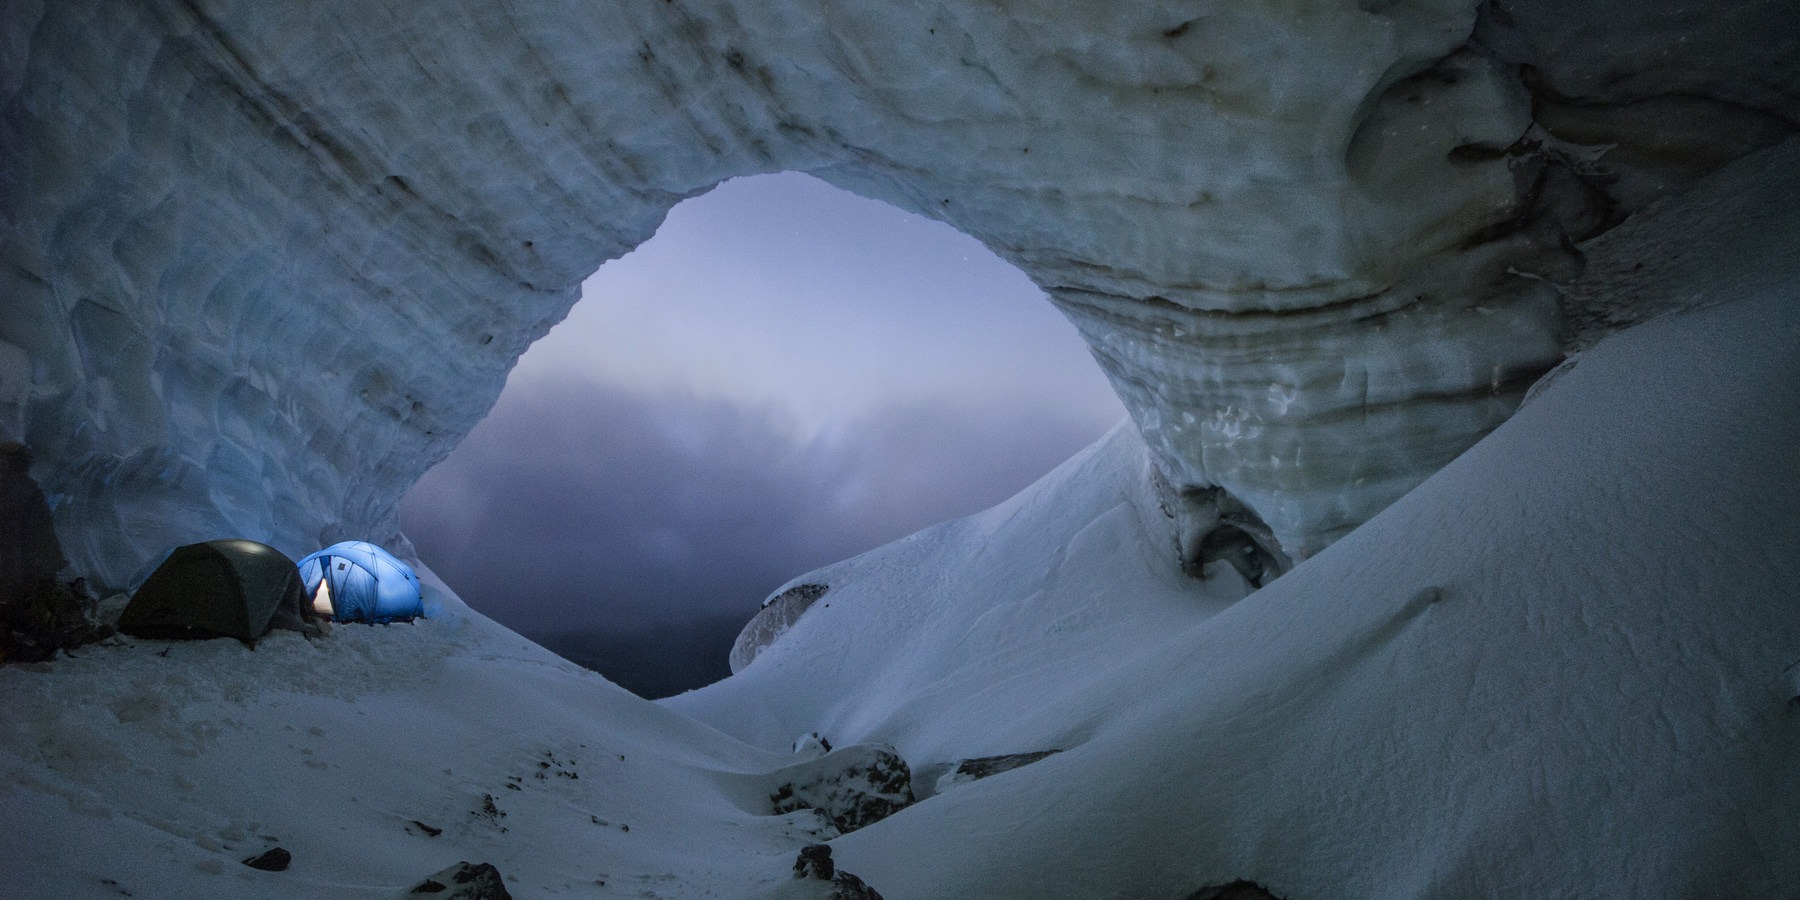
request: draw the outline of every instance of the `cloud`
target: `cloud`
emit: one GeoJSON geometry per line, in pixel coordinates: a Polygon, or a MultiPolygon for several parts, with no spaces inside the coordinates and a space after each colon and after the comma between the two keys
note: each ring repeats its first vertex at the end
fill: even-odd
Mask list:
{"type": "Polygon", "coordinates": [[[730,637],[769,592],[804,572],[1003,500],[1098,436],[1124,413],[1075,330],[1023,274],[951,227],[846,193],[808,176],[790,173],[732,181],[672,209],[656,237],[593,274],[571,314],[520,359],[497,406],[454,454],[426,476],[402,505],[402,524],[427,562],[478,609],[567,656],[595,665],[619,682],[647,686],[706,676],[673,648],[712,643],[721,661],[730,637]],[[657,660],[670,661],[659,673],[640,671],[657,660]]]}
{"type": "Polygon", "coordinates": [[[1124,413],[1076,329],[1023,273],[952,227],[841,191],[807,175],[788,173],[733,180],[673,208],[655,237],[586,279],[582,300],[520,359],[508,382],[577,377],[648,391],[679,389],[781,407],[812,425],[876,403],[906,400],[939,405],[946,398],[980,393],[996,411],[1001,396],[1093,410],[1114,421],[1124,413]]]}
{"type": "Polygon", "coordinates": [[[1010,495],[1098,436],[1110,422],[1081,421],[1057,410],[953,400],[880,407],[821,435],[805,435],[779,412],[681,393],[637,394],[571,379],[516,384],[451,457],[429,473],[402,503],[403,525],[427,563],[476,607],[527,635],[586,630],[622,632],[736,615],[747,621],[765,595],[791,578],[936,522],[977,511],[1010,495]]]}

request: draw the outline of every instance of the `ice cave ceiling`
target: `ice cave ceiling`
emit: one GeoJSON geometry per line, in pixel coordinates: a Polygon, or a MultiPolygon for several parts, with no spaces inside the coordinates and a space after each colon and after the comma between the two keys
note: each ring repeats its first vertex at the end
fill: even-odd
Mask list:
{"type": "Polygon", "coordinates": [[[393,537],[397,499],[485,413],[518,354],[567,312],[585,275],[649,237],[670,206],[731,176],[794,169],[955,225],[1025,270],[1081,330],[1151,446],[1187,562],[1249,535],[1269,562],[1310,555],[1381,508],[1505,419],[1531,382],[1602,324],[1630,321],[1632,310],[1583,310],[1559,288],[1580,274],[1580,242],[1717,166],[1794,134],[1800,117],[1800,4],[1397,0],[1094,3],[1075,0],[850,3],[550,0],[434,3],[18,0],[0,21],[0,438],[29,446],[67,556],[98,585],[119,586],[168,545],[233,533],[299,551],[345,535],[393,537]]]}

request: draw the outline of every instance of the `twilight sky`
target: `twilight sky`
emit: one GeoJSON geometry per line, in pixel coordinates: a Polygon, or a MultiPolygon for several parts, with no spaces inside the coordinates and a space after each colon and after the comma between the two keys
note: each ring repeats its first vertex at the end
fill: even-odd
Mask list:
{"type": "Polygon", "coordinates": [[[522,357],[492,413],[402,502],[402,524],[426,562],[475,607],[512,628],[647,694],[665,692],[721,676],[730,640],[771,590],[806,571],[1003,500],[1093,440],[1125,414],[1073,329],[1022,274],[955,229],[792,173],[734,180],[676,207],[653,239],[590,277],[571,315],[522,357]],[[672,656],[714,655],[702,669],[630,674],[672,656]]]}

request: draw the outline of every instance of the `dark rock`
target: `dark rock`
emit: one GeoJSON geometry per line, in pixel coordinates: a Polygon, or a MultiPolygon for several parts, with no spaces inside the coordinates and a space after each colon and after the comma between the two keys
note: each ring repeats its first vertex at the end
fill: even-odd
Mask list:
{"type": "Polygon", "coordinates": [[[883,900],[880,894],[866,884],[858,877],[848,872],[840,871],[833,877],[833,888],[830,900],[883,900]]]}
{"type": "Polygon", "coordinates": [[[471,811],[470,815],[475,818],[486,822],[494,826],[504,833],[508,830],[501,822],[507,814],[496,805],[493,795],[484,793],[481,805],[478,809],[471,811]]]}
{"type": "Polygon", "coordinates": [[[435,837],[442,834],[443,829],[430,826],[418,820],[411,820],[410,824],[420,832],[429,837],[435,837]]]}
{"type": "Polygon", "coordinates": [[[1059,752],[1059,749],[965,759],[958,762],[953,773],[958,776],[963,776],[968,780],[976,780],[1021,767],[1040,760],[1059,752]]]}
{"type": "Polygon", "coordinates": [[[1223,559],[1254,587],[1260,587],[1292,568],[1292,560],[1282,551],[1271,530],[1252,509],[1221,487],[1210,485],[1185,485],[1176,489],[1158,474],[1154,480],[1161,510],[1176,522],[1181,566],[1185,574],[1203,580],[1208,563],[1223,559]]]}
{"type": "Polygon", "coordinates": [[[244,859],[242,864],[249,867],[265,871],[276,872],[284,871],[289,867],[292,858],[290,852],[281,847],[277,846],[260,855],[244,859]]]}
{"type": "Polygon", "coordinates": [[[809,583],[794,586],[767,599],[759,611],[739,634],[730,653],[728,661],[731,672],[735,674],[748,665],[763,648],[769,646],[783,634],[819,599],[827,593],[829,585],[809,583]]]}
{"type": "Polygon", "coordinates": [[[98,621],[97,604],[81,578],[65,580],[58,576],[66,564],[53,524],[47,497],[30,475],[31,455],[22,444],[0,442],[0,662],[42,662],[54,658],[60,651],[110,637],[114,629],[98,621]]]}
{"type": "Polygon", "coordinates": [[[810,878],[818,880],[831,880],[835,874],[835,865],[832,860],[832,850],[827,844],[813,844],[801,849],[794,865],[795,878],[810,878]]]}
{"type": "Polygon", "coordinates": [[[1060,752],[1059,748],[1039,751],[964,759],[955,761],[941,767],[932,766],[927,773],[938,773],[928,784],[931,794],[940,793],[958,786],[1032,764],[1060,752]]]}
{"type": "Polygon", "coordinates": [[[1248,880],[1241,879],[1225,884],[1203,888],[1189,896],[1184,900],[1283,900],[1258,884],[1248,880]]]}
{"type": "Polygon", "coordinates": [[[30,474],[31,454],[22,443],[0,443],[0,522],[5,524],[0,530],[0,613],[22,601],[45,579],[53,579],[66,564],[53,524],[47,497],[30,474]]]}
{"type": "Polygon", "coordinates": [[[83,579],[78,578],[65,582],[52,577],[39,580],[24,596],[9,605],[0,606],[0,662],[47,662],[61,652],[111,637],[114,633],[113,627],[98,623],[96,613],[97,602],[87,590],[83,579]]]}
{"type": "Polygon", "coordinates": [[[815,601],[824,595],[828,589],[828,585],[815,583],[808,583],[795,586],[766,601],[763,605],[786,599],[795,599],[809,603],[815,601]]]}
{"type": "Polygon", "coordinates": [[[837,870],[833,861],[831,848],[824,844],[813,844],[801,849],[794,865],[795,878],[831,882],[830,900],[882,900],[881,895],[856,876],[848,872],[837,870]]]}
{"type": "Polygon", "coordinates": [[[825,814],[841,833],[848,833],[891,815],[914,802],[910,771],[906,763],[892,748],[885,745],[865,744],[841,748],[817,759],[786,768],[771,775],[770,803],[774,815],[805,809],[815,809],[825,814]]]}
{"type": "Polygon", "coordinates": [[[474,864],[464,861],[431,875],[409,890],[407,895],[420,894],[430,894],[441,895],[442,900],[511,900],[511,896],[504,886],[503,878],[494,865],[486,863],[474,864]]]}
{"type": "Polygon", "coordinates": [[[831,751],[832,746],[828,739],[816,732],[809,732],[796,739],[791,749],[794,754],[822,755],[831,751]]]}

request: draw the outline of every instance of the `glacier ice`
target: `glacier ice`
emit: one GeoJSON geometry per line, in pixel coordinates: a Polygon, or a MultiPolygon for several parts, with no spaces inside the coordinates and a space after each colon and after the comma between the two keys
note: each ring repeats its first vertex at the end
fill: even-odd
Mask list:
{"type": "MultiPolygon", "coordinates": [[[[161,548],[227,533],[257,538],[296,553],[348,536],[397,541],[395,502],[491,405],[513,360],[568,310],[583,276],[644,240],[674,203],[732,176],[793,168],[957,226],[1023,268],[1078,327],[1128,406],[1172,495],[1211,492],[1250,512],[1270,558],[1304,559],[1354,527],[1507,418],[1534,377],[1559,361],[1565,338],[1559,287],[1580,269],[1571,245],[1723,163],[1794,132],[1796,43],[1782,4],[1741,4],[1715,16],[1675,3],[1451,2],[1232,3],[921,2],[909,4],[469,2],[401,12],[348,0],[279,4],[23,0],[0,23],[0,260],[0,424],[30,447],[70,559],[99,586],[126,585],[161,548]]],[[[1198,549],[1216,505],[1200,503],[1169,533],[1198,549]]]]}

